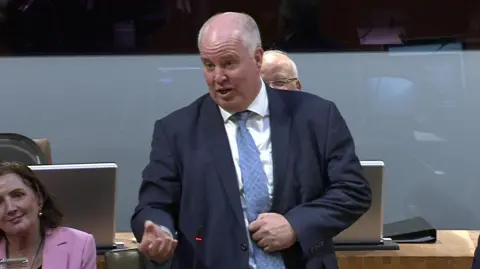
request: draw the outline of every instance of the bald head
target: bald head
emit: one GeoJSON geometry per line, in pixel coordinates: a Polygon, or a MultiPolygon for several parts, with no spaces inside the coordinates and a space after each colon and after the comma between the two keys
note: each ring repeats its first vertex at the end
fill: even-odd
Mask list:
{"type": "Polygon", "coordinates": [[[230,113],[234,113],[246,110],[256,97],[261,89],[260,68],[261,70],[263,52],[261,45],[260,33],[257,25],[251,17],[245,14],[229,12],[216,15],[209,19],[202,27],[198,36],[198,45],[200,56],[203,66],[204,77],[209,89],[210,95],[215,102],[222,108],[230,113]]]}
{"type": "Polygon", "coordinates": [[[281,51],[275,50],[271,50],[264,53],[262,65],[261,70],[261,74],[264,81],[265,81],[274,88],[286,90],[301,90],[301,85],[298,79],[298,71],[295,63],[289,58],[287,54],[281,51]]]}
{"type": "Polygon", "coordinates": [[[256,49],[261,47],[261,39],[259,29],[254,19],[247,14],[234,12],[227,12],[225,13],[221,13],[213,16],[204,23],[199,32],[198,37],[198,45],[199,50],[203,39],[208,38],[216,38],[220,39],[231,38],[240,40],[249,50],[253,54],[256,49]]]}

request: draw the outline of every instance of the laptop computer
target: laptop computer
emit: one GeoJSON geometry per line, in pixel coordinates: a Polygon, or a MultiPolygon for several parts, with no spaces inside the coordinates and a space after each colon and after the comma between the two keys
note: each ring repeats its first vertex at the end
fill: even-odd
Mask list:
{"type": "Polygon", "coordinates": [[[115,224],[116,180],[117,165],[113,163],[97,163],[95,164],[70,164],[48,165],[35,165],[29,166],[36,174],[52,196],[57,205],[64,215],[63,222],[63,226],[69,227],[84,231],[93,235],[97,244],[97,248],[102,249],[113,248],[116,228],[115,224]]]}
{"type": "Polygon", "coordinates": [[[384,163],[381,161],[360,161],[366,178],[370,185],[372,196],[371,208],[352,225],[348,228],[336,236],[333,240],[336,245],[340,245],[344,244],[349,245],[354,245],[381,244],[383,241],[383,200],[382,196],[383,190],[383,179],[384,163]]]}

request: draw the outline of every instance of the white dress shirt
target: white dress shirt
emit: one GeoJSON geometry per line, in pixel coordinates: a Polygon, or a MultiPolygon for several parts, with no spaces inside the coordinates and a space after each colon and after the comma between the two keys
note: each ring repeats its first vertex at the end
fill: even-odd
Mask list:
{"type": "MultiPolygon", "coordinates": [[[[246,125],[248,130],[252,136],[259,151],[264,170],[267,176],[269,197],[269,207],[271,207],[273,190],[273,176],[272,151],[270,131],[269,111],[268,106],[268,98],[264,82],[262,81],[261,90],[251,105],[246,109],[252,112],[247,121],[246,125]]],[[[247,218],[246,209],[246,204],[244,198],[243,183],[239,161],[239,154],[236,140],[237,126],[235,122],[231,119],[232,114],[219,107],[224,123],[228,139],[237,176],[246,227],[249,240],[249,245],[250,255],[252,255],[252,244],[250,232],[248,230],[249,223],[247,218]]],[[[249,264],[249,269],[256,269],[255,264],[249,264]]]]}

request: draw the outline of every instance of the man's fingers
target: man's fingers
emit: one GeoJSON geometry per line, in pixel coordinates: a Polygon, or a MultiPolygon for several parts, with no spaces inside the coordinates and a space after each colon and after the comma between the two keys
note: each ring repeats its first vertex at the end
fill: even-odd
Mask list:
{"type": "Polygon", "coordinates": [[[163,260],[165,255],[166,254],[162,252],[162,248],[164,244],[164,240],[162,239],[155,239],[150,246],[148,251],[148,255],[157,259],[163,260]]]}
{"type": "Polygon", "coordinates": [[[266,253],[270,253],[275,251],[274,247],[273,247],[270,245],[269,245],[265,247],[264,250],[266,253]]]}
{"type": "Polygon", "coordinates": [[[144,225],[144,232],[142,240],[139,245],[139,251],[151,259],[161,262],[166,260],[172,256],[178,242],[171,237],[167,232],[163,231],[161,227],[152,222],[147,220],[144,225]]]}
{"type": "Polygon", "coordinates": [[[254,233],[258,231],[266,222],[263,220],[258,219],[250,223],[249,228],[250,232],[254,233]]]}
{"type": "Polygon", "coordinates": [[[257,220],[260,220],[276,213],[262,213],[258,215],[257,220]]]}
{"type": "Polygon", "coordinates": [[[139,251],[144,254],[148,254],[149,247],[151,243],[150,240],[143,239],[140,243],[138,247],[139,251]]]}
{"type": "Polygon", "coordinates": [[[156,225],[152,222],[147,220],[145,223],[145,226],[144,233],[151,234],[155,234],[156,232],[156,225]]]}
{"type": "Polygon", "coordinates": [[[257,242],[257,245],[262,248],[268,247],[267,246],[267,239],[265,238],[263,238],[257,242]]]}
{"type": "Polygon", "coordinates": [[[158,247],[157,251],[163,256],[167,256],[169,252],[170,242],[170,240],[166,239],[159,239],[155,240],[158,242],[158,247]]]}
{"type": "Polygon", "coordinates": [[[177,245],[178,241],[173,239],[169,239],[165,245],[166,247],[167,259],[172,256],[173,256],[175,250],[177,245]]]}
{"type": "Polygon", "coordinates": [[[165,238],[159,238],[152,240],[147,239],[142,241],[138,247],[140,252],[144,254],[149,258],[156,261],[161,262],[169,259],[173,254],[178,243],[178,241],[170,237],[165,238]]]}
{"type": "Polygon", "coordinates": [[[264,234],[262,230],[258,230],[258,231],[252,234],[252,239],[257,242],[262,239],[264,238],[264,234]]]}
{"type": "Polygon", "coordinates": [[[174,240],[170,238],[166,238],[168,239],[165,239],[163,244],[160,249],[161,253],[165,253],[165,255],[167,258],[171,256],[173,253],[173,244],[174,240]]]}

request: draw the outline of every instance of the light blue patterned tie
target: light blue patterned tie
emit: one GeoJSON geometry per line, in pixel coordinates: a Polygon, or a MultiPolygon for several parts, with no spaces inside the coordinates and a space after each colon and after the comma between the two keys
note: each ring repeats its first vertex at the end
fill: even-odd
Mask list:
{"type": "MultiPolygon", "coordinates": [[[[236,138],[239,154],[239,164],[241,171],[246,205],[247,217],[249,223],[255,221],[260,213],[268,212],[269,205],[268,181],[260,157],[260,153],[254,142],[253,138],[247,128],[246,124],[250,111],[246,111],[234,114],[237,122],[237,133],[236,138]]],[[[277,252],[270,254],[265,252],[253,241],[253,256],[257,269],[283,269],[285,268],[281,254],[277,252]]]]}

